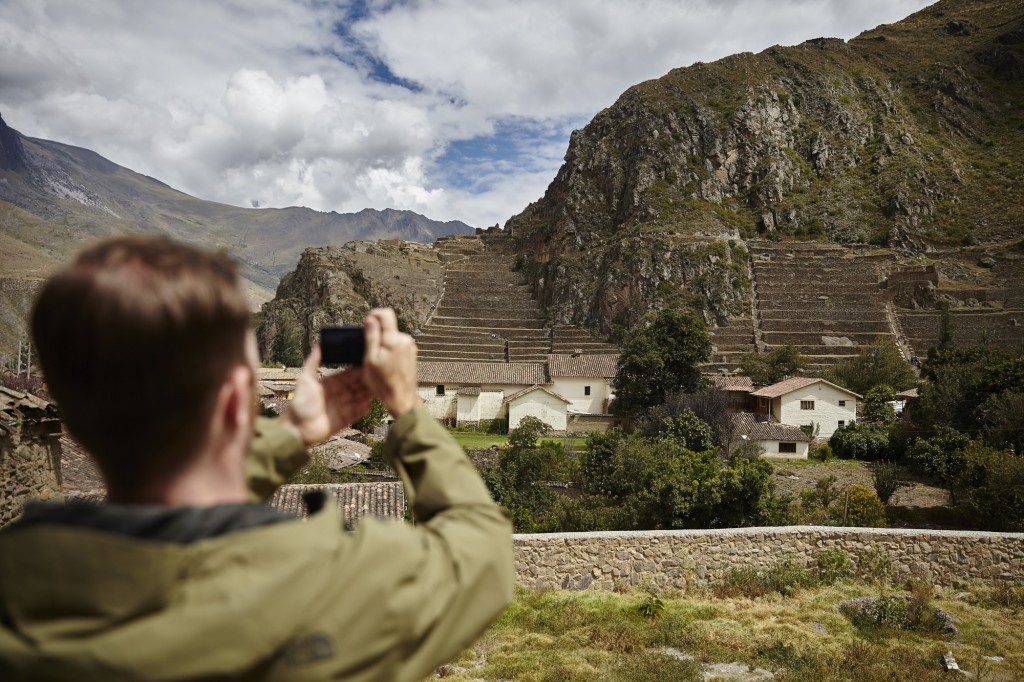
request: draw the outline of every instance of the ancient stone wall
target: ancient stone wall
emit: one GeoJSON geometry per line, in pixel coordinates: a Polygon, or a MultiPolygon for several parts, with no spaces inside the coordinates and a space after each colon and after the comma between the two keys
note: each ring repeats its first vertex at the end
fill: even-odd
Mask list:
{"type": "Polygon", "coordinates": [[[894,581],[915,576],[943,585],[974,579],[1001,579],[1024,580],[1024,534],[952,531],[795,526],[791,527],[702,530],[541,534],[514,536],[518,584],[524,587],[611,590],[617,587],[653,583],[661,587],[683,589],[717,582],[732,568],[766,569],[787,559],[801,566],[814,567],[822,550],[836,548],[844,551],[862,574],[869,574],[869,565],[888,562],[894,581]]]}
{"type": "Polygon", "coordinates": [[[0,387],[0,528],[18,517],[25,502],[30,499],[61,499],[60,453],[59,438],[61,431],[60,423],[52,406],[32,396],[0,387]]]}

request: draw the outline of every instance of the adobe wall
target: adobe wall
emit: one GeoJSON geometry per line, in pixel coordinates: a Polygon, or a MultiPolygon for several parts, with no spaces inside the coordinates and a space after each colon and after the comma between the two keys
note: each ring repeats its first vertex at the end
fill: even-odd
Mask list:
{"type": "Polygon", "coordinates": [[[826,548],[842,548],[854,563],[870,551],[879,551],[889,558],[894,581],[916,576],[944,585],[972,579],[1001,579],[1024,580],[1024,534],[952,531],[797,526],[708,530],[573,533],[514,535],[518,585],[525,587],[606,590],[651,582],[661,587],[682,589],[711,584],[721,579],[731,567],[765,569],[788,558],[806,567],[815,567],[819,553],[826,548]]]}

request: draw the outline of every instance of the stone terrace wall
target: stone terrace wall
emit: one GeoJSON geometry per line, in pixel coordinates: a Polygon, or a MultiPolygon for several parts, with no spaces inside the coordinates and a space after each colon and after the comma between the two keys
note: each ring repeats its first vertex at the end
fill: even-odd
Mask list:
{"type": "Polygon", "coordinates": [[[652,582],[661,587],[682,589],[714,583],[735,567],[765,569],[788,558],[800,565],[815,567],[819,553],[826,548],[842,548],[855,563],[874,547],[890,559],[894,580],[916,576],[944,585],[971,579],[1001,579],[1024,580],[1024,534],[951,531],[794,526],[786,527],[709,530],[615,532],[514,535],[518,585],[523,587],[610,590],[615,588],[652,582]]]}

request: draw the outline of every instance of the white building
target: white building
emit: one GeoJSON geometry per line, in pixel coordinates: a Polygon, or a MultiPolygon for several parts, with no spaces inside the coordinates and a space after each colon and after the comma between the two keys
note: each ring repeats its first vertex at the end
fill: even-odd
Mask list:
{"type": "Polygon", "coordinates": [[[484,363],[419,361],[417,367],[418,393],[428,411],[436,418],[447,423],[475,423],[486,422],[504,417],[504,398],[530,386],[548,384],[544,363],[518,363],[490,362],[484,363]]]}
{"type": "Polygon", "coordinates": [[[841,426],[851,423],[856,419],[856,403],[861,396],[849,390],[820,378],[796,377],[752,391],[751,396],[756,399],[755,414],[765,416],[782,424],[801,426],[814,424],[818,426],[818,438],[827,439],[841,426]]]}
{"type": "Polygon", "coordinates": [[[569,401],[569,413],[583,415],[608,415],[608,405],[615,396],[611,381],[615,378],[618,358],[618,354],[592,355],[570,354],[550,354],[548,358],[548,370],[552,390],[569,401]]]}
{"type": "Polygon", "coordinates": [[[535,385],[509,395],[504,401],[508,419],[508,426],[510,430],[518,427],[524,417],[533,416],[550,426],[554,432],[566,432],[568,423],[567,414],[567,408],[571,404],[569,400],[544,386],[535,385]]]}
{"type": "Polygon", "coordinates": [[[759,448],[764,457],[774,459],[807,459],[810,439],[799,427],[780,423],[765,416],[748,413],[738,413],[733,416],[733,434],[729,449],[730,453],[748,443],[759,448]]]}

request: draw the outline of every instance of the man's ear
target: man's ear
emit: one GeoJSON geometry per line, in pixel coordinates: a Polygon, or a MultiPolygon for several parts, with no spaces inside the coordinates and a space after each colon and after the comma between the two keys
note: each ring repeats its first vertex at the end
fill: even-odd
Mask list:
{"type": "Polygon", "coordinates": [[[213,426],[219,438],[230,440],[241,431],[247,436],[251,433],[253,421],[252,404],[253,397],[252,372],[248,367],[240,365],[233,368],[221,384],[214,407],[213,426]]]}

